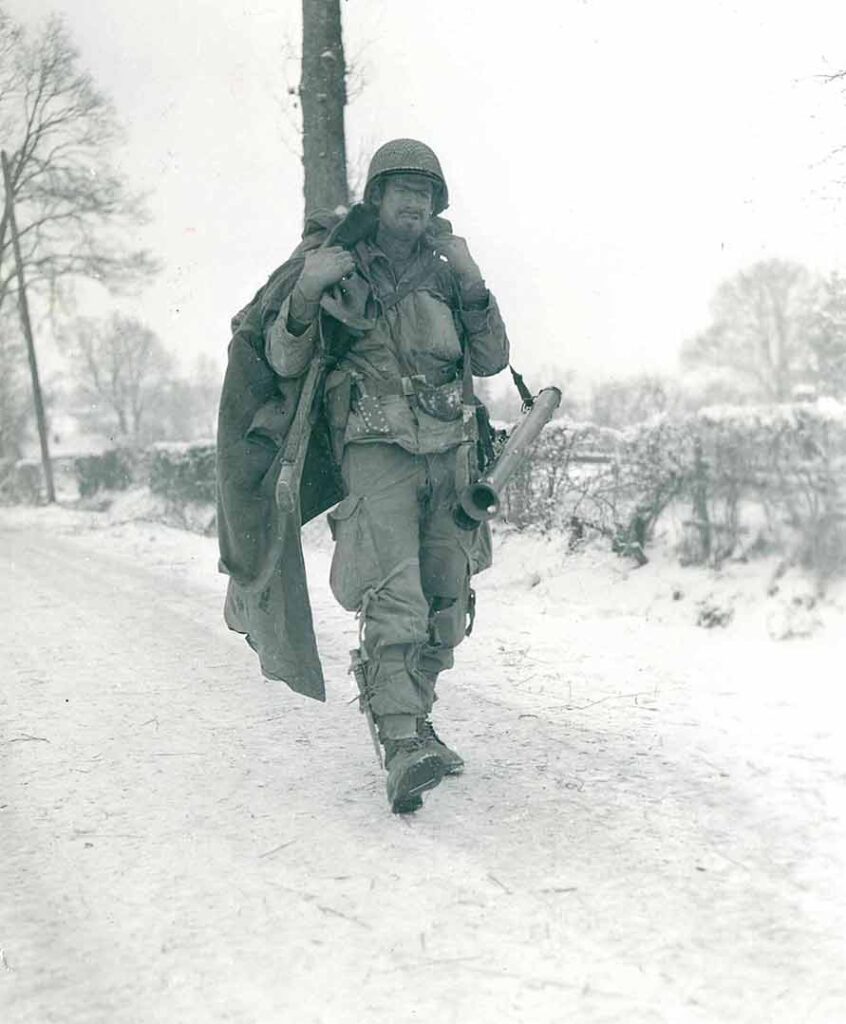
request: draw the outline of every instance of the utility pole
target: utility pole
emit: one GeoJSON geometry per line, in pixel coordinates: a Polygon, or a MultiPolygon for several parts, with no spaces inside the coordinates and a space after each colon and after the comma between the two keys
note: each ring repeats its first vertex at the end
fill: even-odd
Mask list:
{"type": "Polygon", "coordinates": [[[305,216],[317,209],[333,209],[349,202],[345,143],[344,110],[346,103],[346,69],[342,36],[340,0],[302,0],[302,60],[299,93],[302,109],[305,216]]]}
{"type": "Polygon", "coordinates": [[[10,228],[16,266],[20,318],[27,346],[32,383],[34,404],[39,435],[47,501],[54,504],[56,500],[51,462],[49,453],[47,429],[28,305],[25,280],[14,208],[14,202],[8,158],[5,149],[0,154],[5,190],[5,214],[4,221],[10,228]]]}

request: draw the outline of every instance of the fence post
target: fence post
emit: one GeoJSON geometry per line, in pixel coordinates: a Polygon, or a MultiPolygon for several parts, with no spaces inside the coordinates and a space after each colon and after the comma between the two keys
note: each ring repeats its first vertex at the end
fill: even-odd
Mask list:
{"type": "Polygon", "coordinates": [[[699,531],[702,554],[702,560],[706,562],[710,559],[712,551],[712,531],[707,503],[708,487],[708,465],[703,453],[701,438],[697,436],[694,442],[694,459],[692,489],[692,500],[696,526],[699,531]]]}

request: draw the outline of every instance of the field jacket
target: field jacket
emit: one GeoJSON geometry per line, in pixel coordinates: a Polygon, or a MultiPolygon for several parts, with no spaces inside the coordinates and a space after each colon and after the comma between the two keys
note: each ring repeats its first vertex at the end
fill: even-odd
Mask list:
{"type": "MultiPolygon", "coordinates": [[[[460,365],[466,351],[473,376],[489,376],[502,370],[508,363],[509,342],[495,298],[485,288],[470,308],[465,302],[453,271],[433,250],[425,238],[399,277],[388,258],[370,238],[362,239],[352,250],[356,262],[355,281],[341,285],[357,298],[358,308],[350,319],[356,324],[354,341],[338,361],[326,384],[330,407],[335,390],[352,388],[352,397],[343,424],[343,444],[373,441],[395,443],[415,454],[446,451],[467,440],[466,424],[461,423],[462,383],[460,365]],[[437,397],[437,415],[432,414],[425,403],[415,400],[415,382],[422,380],[440,388],[446,393],[437,397]]],[[[296,378],[304,372],[314,355],[320,325],[315,323],[299,336],[288,330],[289,296],[282,305],[278,316],[267,332],[266,357],[281,378],[296,378]]]]}

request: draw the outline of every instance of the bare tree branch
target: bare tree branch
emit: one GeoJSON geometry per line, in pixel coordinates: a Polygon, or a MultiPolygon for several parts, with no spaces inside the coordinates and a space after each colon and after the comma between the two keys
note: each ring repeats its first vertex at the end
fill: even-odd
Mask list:
{"type": "Polygon", "coordinates": [[[96,412],[89,417],[92,427],[115,430],[129,443],[139,443],[146,425],[145,416],[151,395],[156,394],[170,378],[171,360],[157,336],[148,328],[137,320],[116,314],[106,321],[84,317],[78,318],[61,334],[61,343],[68,357],[80,402],[96,412]],[[103,404],[112,411],[114,422],[97,411],[103,404]]]}
{"type": "MultiPolygon", "coordinates": [[[[79,66],[79,56],[61,19],[53,15],[38,30],[29,34],[0,11],[0,137],[10,156],[13,196],[20,228],[27,278],[34,288],[54,293],[59,279],[91,278],[114,290],[147,279],[157,268],[148,251],[127,248],[125,230],[146,220],[143,198],[130,192],[111,164],[111,153],[122,136],[111,102],[95,88],[90,75],[79,66]]],[[[0,225],[0,281],[11,256],[4,215],[0,225]]],[[[4,284],[0,289],[0,308],[15,290],[4,284]]]]}
{"type": "Polygon", "coordinates": [[[682,362],[689,368],[706,367],[727,371],[741,392],[758,401],[786,401],[795,386],[810,382],[812,372],[809,333],[818,304],[820,282],[802,265],[780,260],[769,260],[759,262],[725,282],[718,288],[713,301],[713,323],[705,332],[684,344],[682,362]]]}

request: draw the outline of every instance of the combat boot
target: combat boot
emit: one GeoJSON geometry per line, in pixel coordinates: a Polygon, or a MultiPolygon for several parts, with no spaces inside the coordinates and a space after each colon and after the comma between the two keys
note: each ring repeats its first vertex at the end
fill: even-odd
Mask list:
{"type": "Polygon", "coordinates": [[[412,813],[422,806],[422,793],[438,785],[443,777],[445,766],[439,754],[431,745],[425,744],[418,736],[384,740],[385,764],[388,772],[386,786],[388,801],[393,813],[412,813]]]}
{"type": "Polygon", "coordinates": [[[417,735],[427,747],[437,752],[444,766],[444,774],[451,775],[457,775],[463,772],[465,765],[463,758],[454,750],[444,743],[435,730],[431,721],[427,718],[417,718],[417,735]]]}

